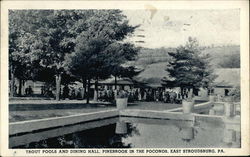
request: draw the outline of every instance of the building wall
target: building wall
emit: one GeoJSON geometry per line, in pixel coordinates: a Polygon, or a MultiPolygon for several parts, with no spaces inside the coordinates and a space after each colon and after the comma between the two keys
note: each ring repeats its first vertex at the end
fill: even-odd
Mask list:
{"type": "MultiPolygon", "coordinates": [[[[30,86],[32,88],[33,94],[41,94],[41,89],[43,85],[44,87],[44,82],[36,81],[35,82],[31,80],[28,80],[22,85],[22,89],[21,94],[24,95],[25,95],[25,89],[29,87],[30,86]]],[[[19,80],[17,79],[15,80],[16,92],[18,92],[19,86],[19,80]]]]}
{"type": "Polygon", "coordinates": [[[216,95],[227,96],[225,94],[226,92],[224,91],[228,90],[230,93],[230,90],[233,88],[227,88],[219,87],[215,87],[214,90],[214,94],[216,95]]]}

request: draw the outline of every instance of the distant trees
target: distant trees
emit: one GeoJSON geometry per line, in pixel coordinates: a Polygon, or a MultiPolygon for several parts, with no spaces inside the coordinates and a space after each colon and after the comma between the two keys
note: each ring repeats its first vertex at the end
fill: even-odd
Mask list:
{"type": "Polygon", "coordinates": [[[189,37],[187,44],[184,46],[179,47],[176,52],[170,52],[169,54],[173,59],[174,60],[170,62],[170,66],[166,69],[169,73],[171,80],[163,80],[168,85],[177,87],[181,87],[181,88],[182,93],[184,88],[189,88],[194,89],[195,92],[199,87],[203,87],[208,88],[211,84],[215,77],[216,76],[211,73],[213,72],[209,64],[209,55],[201,55],[199,49],[198,45],[198,41],[194,38],[189,37]]]}
{"type": "Polygon", "coordinates": [[[231,55],[227,55],[223,57],[223,61],[222,59],[221,62],[219,64],[220,67],[223,68],[240,68],[240,54],[233,54],[231,55]]]}

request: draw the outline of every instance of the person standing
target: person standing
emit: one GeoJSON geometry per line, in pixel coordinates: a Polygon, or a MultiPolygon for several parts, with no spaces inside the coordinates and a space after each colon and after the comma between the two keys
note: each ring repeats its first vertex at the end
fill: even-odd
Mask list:
{"type": "Polygon", "coordinates": [[[69,87],[66,85],[63,89],[63,98],[65,99],[69,97],[69,87]]]}

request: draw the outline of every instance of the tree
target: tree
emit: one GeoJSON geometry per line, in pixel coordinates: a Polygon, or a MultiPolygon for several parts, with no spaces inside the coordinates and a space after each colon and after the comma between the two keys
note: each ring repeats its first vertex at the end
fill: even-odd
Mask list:
{"type": "Polygon", "coordinates": [[[20,96],[21,94],[23,81],[32,78],[32,69],[37,69],[35,68],[37,64],[33,64],[33,63],[30,56],[29,57],[30,49],[30,45],[34,37],[31,33],[28,32],[29,28],[23,20],[28,18],[28,14],[26,12],[22,11],[16,11],[10,10],[9,13],[9,55],[10,77],[11,82],[10,87],[10,96],[13,97],[14,95],[14,89],[15,81],[14,83],[15,78],[19,79],[19,87],[18,92],[20,96]]]}
{"type": "Polygon", "coordinates": [[[139,48],[136,48],[133,44],[127,43],[114,43],[108,47],[106,51],[110,54],[107,62],[109,65],[109,70],[108,68],[109,73],[115,77],[115,89],[117,89],[117,77],[127,77],[131,78],[136,75],[140,73],[140,71],[133,66],[128,64],[128,61],[132,61],[136,59],[137,53],[139,52],[139,48]]]}
{"type": "MultiPolygon", "coordinates": [[[[98,94],[97,90],[98,80],[107,78],[111,75],[114,68],[129,60],[135,58],[137,51],[133,44],[122,42],[123,39],[134,31],[137,26],[130,26],[126,18],[120,10],[94,10],[87,20],[86,19],[85,24],[81,23],[81,25],[86,25],[85,30],[82,31],[76,40],[76,44],[74,53],[68,57],[70,61],[68,63],[70,70],[73,74],[77,75],[82,78],[83,84],[87,81],[88,89],[87,99],[87,103],[89,103],[89,95],[90,81],[95,79],[95,93],[98,94]]],[[[97,98],[97,96],[94,97],[97,98]]]]}
{"type": "Polygon", "coordinates": [[[65,58],[66,54],[72,53],[74,49],[76,35],[83,28],[77,28],[74,26],[80,22],[78,21],[85,21],[87,16],[88,16],[85,11],[69,10],[21,10],[19,12],[25,15],[23,18],[19,17],[24,21],[21,25],[25,27],[24,33],[29,36],[34,38],[29,40],[30,44],[24,45],[29,48],[28,54],[29,58],[32,62],[39,62],[39,66],[40,66],[46,69],[50,69],[54,72],[56,85],[56,100],[60,100],[60,90],[62,75],[65,74],[65,58]]]}
{"type": "Polygon", "coordinates": [[[169,52],[169,54],[173,59],[174,60],[170,62],[170,66],[166,69],[169,73],[171,79],[169,80],[164,80],[167,84],[171,86],[180,87],[182,93],[184,88],[194,89],[195,92],[200,87],[208,88],[211,84],[215,78],[215,75],[211,74],[214,73],[209,64],[209,55],[201,55],[200,50],[199,52],[198,41],[194,38],[190,37],[186,45],[185,46],[181,46],[177,48],[176,52],[169,52]]]}

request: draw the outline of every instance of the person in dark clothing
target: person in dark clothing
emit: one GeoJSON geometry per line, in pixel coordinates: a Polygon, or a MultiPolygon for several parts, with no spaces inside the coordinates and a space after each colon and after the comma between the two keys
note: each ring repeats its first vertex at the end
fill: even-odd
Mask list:
{"type": "Polygon", "coordinates": [[[27,90],[27,94],[29,95],[33,94],[33,91],[30,85],[27,90]]]}
{"type": "Polygon", "coordinates": [[[63,98],[65,99],[69,97],[69,89],[67,85],[63,88],[63,98]]]}
{"type": "Polygon", "coordinates": [[[82,89],[80,88],[79,87],[76,93],[76,96],[78,100],[81,100],[82,98],[82,89]]]}
{"type": "Polygon", "coordinates": [[[70,99],[75,99],[76,97],[76,92],[74,86],[71,90],[70,99]]]}

